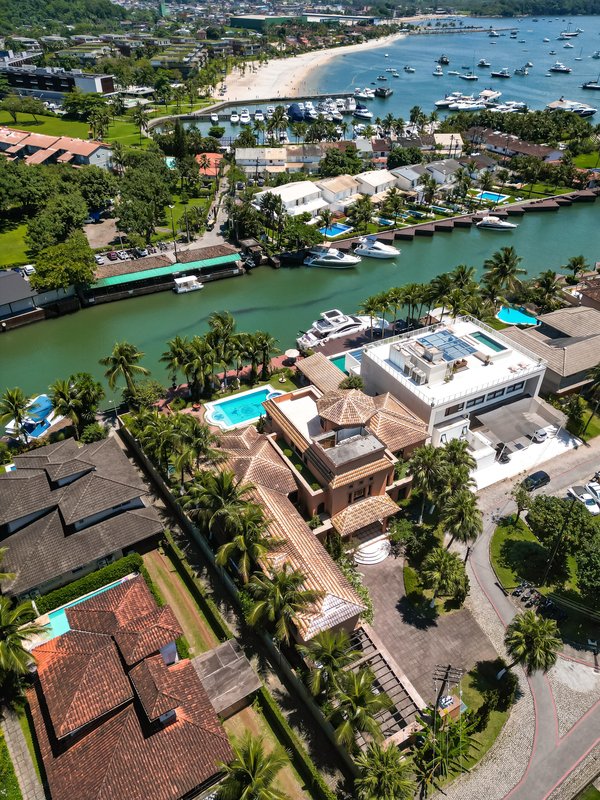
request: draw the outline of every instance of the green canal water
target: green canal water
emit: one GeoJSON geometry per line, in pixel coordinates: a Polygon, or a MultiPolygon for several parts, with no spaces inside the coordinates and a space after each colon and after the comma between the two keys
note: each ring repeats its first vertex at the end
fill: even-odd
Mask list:
{"type": "Polygon", "coordinates": [[[512,244],[523,259],[523,267],[532,275],[549,268],[559,269],[571,255],[584,254],[591,263],[600,260],[600,204],[583,204],[553,213],[535,214],[523,217],[517,230],[510,233],[460,229],[400,244],[401,256],[394,261],[364,259],[356,269],[332,270],[301,267],[276,271],[264,266],[245,276],[208,284],[204,290],[186,295],[165,292],[90,308],[58,319],[34,324],[0,336],[0,389],[19,385],[28,393],[41,392],[55,379],[85,369],[100,377],[103,371],[98,362],[99,358],[109,353],[115,341],[125,340],[135,343],[145,354],[144,363],[159,380],[167,380],[159,359],[167,340],[175,335],[189,336],[205,332],[210,312],[226,309],[234,314],[240,331],[267,330],[276,337],[283,349],[292,346],[299,331],[306,329],[321,311],[335,307],[353,313],[365,297],[393,286],[413,282],[425,282],[461,263],[476,266],[479,273],[485,259],[502,246],[512,244]]]}

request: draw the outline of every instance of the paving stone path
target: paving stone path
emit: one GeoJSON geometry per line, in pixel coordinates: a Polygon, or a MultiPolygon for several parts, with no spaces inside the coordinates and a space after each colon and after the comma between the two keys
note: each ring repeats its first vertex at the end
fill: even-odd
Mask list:
{"type": "Polygon", "coordinates": [[[22,794],[23,800],[45,800],[45,793],[39,780],[17,716],[13,711],[6,711],[2,723],[2,729],[22,794]]]}

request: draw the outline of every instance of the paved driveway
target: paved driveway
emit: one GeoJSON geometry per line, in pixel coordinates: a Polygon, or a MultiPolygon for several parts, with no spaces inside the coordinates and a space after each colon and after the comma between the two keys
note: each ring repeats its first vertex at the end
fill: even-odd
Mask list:
{"type": "Polygon", "coordinates": [[[373,626],[395,659],[426,702],[433,702],[435,697],[433,674],[436,664],[452,666],[469,670],[479,661],[497,658],[497,653],[468,610],[464,609],[439,617],[430,623],[415,616],[404,596],[401,559],[389,558],[377,565],[361,565],[360,570],[370,591],[375,611],[373,626]]]}

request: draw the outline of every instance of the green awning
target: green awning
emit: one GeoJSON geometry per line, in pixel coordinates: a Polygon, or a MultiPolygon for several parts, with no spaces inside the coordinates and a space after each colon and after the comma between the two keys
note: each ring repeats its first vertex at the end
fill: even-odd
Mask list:
{"type": "Polygon", "coordinates": [[[185,263],[186,264],[177,263],[167,266],[103,278],[93,284],[91,288],[97,288],[108,287],[141,281],[152,278],[170,275],[177,273],[186,272],[194,270],[203,270],[209,267],[218,266],[228,264],[233,264],[238,261],[240,257],[237,253],[231,254],[210,259],[185,263]]]}

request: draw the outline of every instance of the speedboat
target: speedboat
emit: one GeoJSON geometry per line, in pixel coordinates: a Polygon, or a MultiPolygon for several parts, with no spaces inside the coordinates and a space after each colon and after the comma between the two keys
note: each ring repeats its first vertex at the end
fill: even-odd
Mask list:
{"type": "Polygon", "coordinates": [[[567,74],[572,72],[571,68],[570,68],[558,61],[554,65],[549,68],[549,71],[555,73],[563,73],[567,74]]]}
{"type": "Polygon", "coordinates": [[[478,67],[483,68],[488,68],[491,66],[489,62],[484,58],[483,58],[481,59],[480,59],[477,65],[478,67]]]}
{"type": "Polygon", "coordinates": [[[323,267],[337,269],[345,269],[354,267],[361,261],[360,257],[345,253],[335,248],[332,248],[327,245],[319,245],[308,250],[309,255],[304,259],[304,264],[308,266],[323,267]]]}
{"type": "Polygon", "coordinates": [[[551,50],[550,52],[549,50],[549,55],[556,55],[556,51],[555,50],[551,50]]]}
{"type": "Polygon", "coordinates": [[[387,77],[384,75],[379,75],[377,78],[378,81],[387,81],[387,77]]]}
{"type": "Polygon", "coordinates": [[[271,119],[274,116],[275,112],[275,107],[273,106],[267,106],[266,113],[267,119],[271,119]]]}
{"type": "Polygon", "coordinates": [[[251,119],[250,114],[247,108],[242,109],[242,110],[240,114],[240,118],[239,120],[241,124],[246,125],[250,124],[251,123],[251,119]]]}
{"type": "Polygon", "coordinates": [[[494,30],[491,30],[488,35],[491,38],[499,38],[500,34],[494,30]]]}
{"type": "Polygon", "coordinates": [[[488,215],[476,223],[476,227],[480,228],[496,230],[511,230],[517,228],[518,225],[499,218],[498,216],[488,215]]]}
{"type": "Polygon", "coordinates": [[[455,102],[464,96],[460,92],[453,92],[448,94],[442,99],[435,101],[434,105],[438,108],[448,108],[451,103],[455,102]]]}
{"type": "Polygon", "coordinates": [[[365,106],[361,103],[357,103],[353,115],[358,118],[371,120],[373,116],[372,112],[365,106]]]}
{"type": "Polygon", "coordinates": [[[563,46],[563,49],[574,49],[574,45],[572,43],[568,42],[563,46]]]}
{"type": "Polygon", "coordinates": [[[411,66],[407,65],[404,66],[404,71],[408,73],[413,73],[415,72],[415,68],[411,66]]]}
{"type": "Polygon", "coordinates": [[[461,74],[459,77],[464,80],[469,81],[476,81],[478,80],[478,76],[472,72],[468,72],[468,73],[461,74]]]}
{"type": "Polygon", "coordinates": [[[345,111],[352,113],[355,109],[356,107],[356,102],[355,98],[351,96],[351,97],[346,98],[345,105],[345,111]]]}
{"type": "Polygon", "coordinates": [[[582,84],[581,88],[587,90],[600,90],[600,79],[598,79],[594,81],[594,80],[586,82],[587,83],[582,84]]]}
{"type": "Polygon", "coordinates": [[[529,73],[527,67],[523,66],[523,67],[516,68],[514,71],[514,74],[520,76],[527,76],[529,73]]]}
{"type": "Polygon", "coordinates": [[[544,43],[549,43],[550,41],[550,39],[546,37],[544,37],[543,40],[544,43]]]}
{"type": "Polygon", "coordinates": [[[596,60],[600,59],[600,50],[596,50],[592,55],[591,57],[596,60]]]}
{"type": "Polygon", "coordinates": [[[392,246],[379,241],[375,235],[368,235],[359,239],[359,243],[354,251],[357,255],[381,259],[387,259],[396,258],[401,252],[392,246]]]}
{"type": "Polygon", "coordinates": [[[448,70],[448,75],[459,76],[460,74],[460,72],[456,70],[450,70],[449,72],[448,70]]]}
{"type": "Polygon", "coordinates": [[[442,54],[438,60],[437,63],[441,65],[448,65],[450,62],[448,56],[444,54],[442,54]]]}
{"type": "Polygon", "coordinates": [[[443,76],[444,74],[440,64],[437,64],[432,74],[434,76],[443,76]]]}
{"type": "Polygon", "coordinates": [[[490,73],[491,77],[505,79],[507,79],[511,77],[510,73],[508,68],[501,68],[503,69],[497,71],[493,71],[490,73]]]}
{"type": "Polygon", "coordinates": [[[237,111],[233,111],[230,116],[230,123],[235,124],[236,124],[240,122],[240,116],[238,112],[237,111]]]}
{"type": "Polygon", "coordinates": [[[302,349],[310,349],[324,344],[329,340],[363,332],[368,330],[372,327],[380,330],[384,327],[389,328],[389,323],[384,323],[383,319],[360,315],[347,315],[337,308],[320,313],[320,318],[314,321],[309,329],[297,339],[298,346],[302,349]]]}
{"type": "Polygon", "coordinates": [[[264,121],[265,117],[262,111],[263,110],[257,109],[254,114],[254,121],[260,122],[264,121]]]}
{"type": "Polygon", "coordinates": [[[211,122],[215,124],[219,122],[219,119],[218,114],[214,113],[211,113],[210,118],[211,122]]]}

